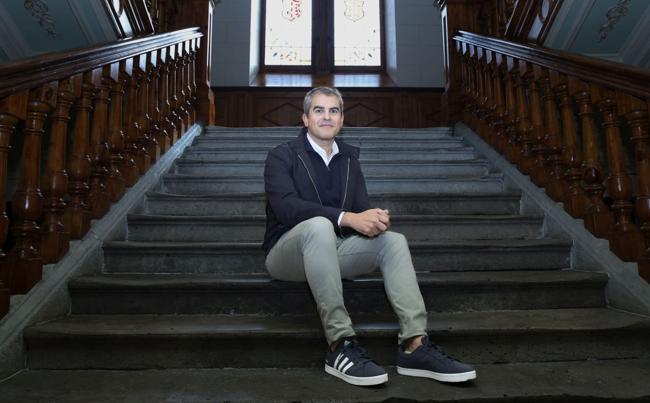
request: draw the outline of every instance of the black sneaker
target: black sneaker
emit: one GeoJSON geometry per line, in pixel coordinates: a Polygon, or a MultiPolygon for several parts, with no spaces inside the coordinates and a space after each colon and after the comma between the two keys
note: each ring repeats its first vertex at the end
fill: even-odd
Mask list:
{"type": "Polygon", "coordinates": [[[381,384],[387,382],[388,378],[387,374],[384,369],[379,366],[367,356],[366,350],[362,348],[356,340],[352,339],[346,339],[339,343],[334,353],[328,347],[325,363],[325,370],[327,373],[337,377],[351,384],[359,386],[369,386],[381,384]]]}
{"type": "Polygon", "coordinates": [[[401,375],[431,378],[443,382],[464,382],[476,378],[476,371],[469,365],[463,363],[447,355],[431,342],[428,336],[422,336],[422,345],[410,353],[406,353],[402,345],[398,348],[397,371],[401,375]]]}

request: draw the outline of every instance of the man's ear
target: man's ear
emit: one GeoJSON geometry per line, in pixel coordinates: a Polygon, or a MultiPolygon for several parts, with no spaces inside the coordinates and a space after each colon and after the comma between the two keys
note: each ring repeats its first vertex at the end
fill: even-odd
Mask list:
{"type": "Polygon", "coordinates": [[[305,127],[308,127],[309,123],[309,121],[307,115],[303,113],[302,116],[303,123],[305,127]]]}

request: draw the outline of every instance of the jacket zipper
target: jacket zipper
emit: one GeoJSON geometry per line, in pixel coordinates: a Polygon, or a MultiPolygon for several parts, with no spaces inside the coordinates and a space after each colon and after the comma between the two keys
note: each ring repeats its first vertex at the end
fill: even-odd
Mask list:
{"type": "MultiPolygon", "coordinates": [[[[345,204],[345,203],[347,195],[349,181],[350,169],[350,158],[348,157],[347,171],[346,176],[346,181],[344,195],[343,200],[341,204],[341,209],[342,211],[345,204]]],[[[343,238],[342,229],[339,225],[339,234],[341,238],[342,236],[343,238]]]]}
{"type": "Polygon", "coordinates": [[[311,182],[314,188],[318,198],[321,205],[323,205],[322,200],[317,189],[317,187],[314,180],[313,179],[310,172],[301,156],[299,154],[298,157],[302,163],[305,168],[307,172],[311,182]]]}

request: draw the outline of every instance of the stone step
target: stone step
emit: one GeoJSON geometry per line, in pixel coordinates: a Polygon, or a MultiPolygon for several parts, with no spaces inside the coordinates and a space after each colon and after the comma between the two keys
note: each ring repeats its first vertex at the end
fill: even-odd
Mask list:
{"type": "MultiPolygon", "coordinates": [[[[480,177],[488,174],[488,163],[484,160],[453,161],[443,162],[430,162],[405,160],[401,161],[391,160],[368,160],[362,163],[362,168],[364,175],[401,176],[407,176],[415,178],[437,178],[480,177]]],[[[175,173],[190,175],[207,175],[224,176],[241,175],[262,177],[264,170],[264,161],[232,161],[210,162],[182,158],[175,161],[174,169],[175,173]]]]}
{"type": "MultiPolygon", "coordinates": [[[[418,147],[413,147],[409,149],[367,148],[364,147],[360,154],[359,158],[362,164],[367,160],[392,159],[435,162],[442,161],[475,160],[478,156],[473,147],[438,148],[434,149],[424,150],[418,147]]],[[[193,146],[187,148],[184,153],[183,157],[196,160],[211,161],[234,161],[241,160],[248,161],[252,160],[265,161],[269,148],[265,147],[261,147],[241,149],[225,149],[198,147],[193,146]]]]}
{"type": "MultiPolygon", "coordinates": [[[[325,345],[320,324],[315,314],[310,316],[164,315],[72,315],[68,317],[28,328],[24,333],[28,355],[27,364],[30,369],[77,369],[204,368],[277,368],[322,367],[325,345]]],[[[650,318],[603,308],[441,313],[429,314],[428,334],[449,353],[471,363],[544,362],[597,359],[650,358],[647,342],[650,332],[650,318]]],[[[359,315],[353,318],[357,335],[379,363],[394,363],[396,348],[395,344],[398,327],[394,316],[359,315]]]]}
{"type": "MultiPolygon", "coordinates": [[[[424,139],[405,139],[397,137],[380,139],[369,137],[348,136],[350,137],[342,137],[347,144],[361,148],[362,152],[367,149],[371,150],[375,149],[384,148],[396,150],[417,148],[430,149],[450,148],[463,147],[463,139],[459,137],[438,138],[424,139]]],[[[197,136],[193,141],[192,146],[204,148],[231,149],[265,148],[270,149],[295,138],[295,136],[269,136],[254,138],[239,137],[226,135],[226,136],[215,137],[197,136]]]]}
{"type": "MultiPolygon", "coordinates": [[[[128,218],[128,241],[156,241],[189,242],[218,241],[225,242],[248,241],[263,241],[266,221],[265,215],[220,216],[175,216],[140,214],[130,214],[128,218]]],[[[391,230],[404,234],[409,241],[419,241],[453,239],[532,239],[541,237],[543,218],[515,215],[392,215],[391,220],[391,230]]]]}
{"type": "MultiPolygon", "coordinates": [[[[148,273],[203,274],[210,273],[225,276],[232,275],[264,273],[264,253],[259,242],[154,242],[115,241],[103,243],[105,271],[115,273],[148,273]]],[[[409,242],[416,271],[457,271],[558,269],[570,266],[570,256],[571,242],[553,239],[542,239],[538,240],[481,240],[409,242]]]]}
{"type": "Polygon", "coordinates": [[[491,403],[499,401],[537,403],[560,402],[586,403],[603,402],[638,402],[650,400],[650,359],[639,359],[483,364],[476,365],[477,379],[459,388],[426,379],[399,375],[394,369],[394,359],[383,363],[389,376],[389,383],[378,388],[366,388],[349,385],[325,373],[322,368],[199,369],[135,370],[31,370],[22,372],[2,383],[3,396],[6,402],[47,402],[51,401],[72,403],[157,402],[169,401],[196,402],[271,402],[284,403],[333,401],[343,403],[372,402],[429,402],[456,403],[460,402],[491,403]]]}
{"type": "MultiPolygon", "coordinates": [[[[480,178],[420,178],[389,176],[365,176],[368,193],[397,192],[429,192],[453,194],[485,193],[489,192],[496,193],[504,190],[503,175],[499,174],[490,174],[480,178]]],[[[207,194],[249,192],[264,192],[264,178],[260,176],[218,176],[198,175],[166,174],[163,178],[163,187],[165,192],[179,194],[207,194]]]]}
{"type": "MultiPolygon", "coordinates": [[[[105,274],[76,278],[69,283],[73,314],[208,314],[305,315],[316,314],[316,308],[307,283],[274,281],[267,276],[246,276],[222,278],[211,275],[126,275],[105,274]]],[[[604,288],[608,279],[607,274],[566,270],[552,271],[468,272],[418,273],[418,281],[427,309],[432,312],[509,310],[516,309],[551,309],[601,307],[605,306],[604,288]]],[[[346,306],[351,315],[371,313],[389,315],[392,311],[386,297],[382,277],[378,273],[343,282],[346,306]]]]}
{"type": "MultiPolygon", "coordinates": [[[[392,214],[517,214],[520,210],[521,193],[510,191],[498,193],[474,193],[470,195],[456,194],[422,193],[397,193],[369,194],[373,206],[389,209],[392,214]]],[[[181,215],[209,215],[213,214],[228,215],[265,214],[265,198],[264,193],[236,193],[212,195],[179,195],[156,192],[147,193],[145,210],[152,214],[181,215]]]]}
{"type": "MultiPolygon", "coordinates": [[[[394,128],[362,127],[351,127],[343,127],[338,135],[342,137],[353,136],[379,138],[393,138],[397,137],[407,139],[447,138],[454,135],[453,127],[412,128],[414,129],[394,128]]],[[[211,137],[229,136],[246,137],[285,136],[292,139],[297,137],[303,127],[226,127],[206,126],[202,136],[211,137]]]]}

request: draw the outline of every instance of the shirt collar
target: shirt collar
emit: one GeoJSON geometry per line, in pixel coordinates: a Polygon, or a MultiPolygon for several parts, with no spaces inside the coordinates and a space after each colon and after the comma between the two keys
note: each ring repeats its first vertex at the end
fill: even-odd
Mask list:
{"type": "Polygon", "coordinates": [[[336,142],[337,141],[333,141],[332,146],[332,152],[330,156],[327,156],[327,152],[312,139],[308,131],[306,136],[309,143],[313,149],[322,159],[327,167],[331,161],[333,157],[339,153],[339,148],[336,142]]]}

